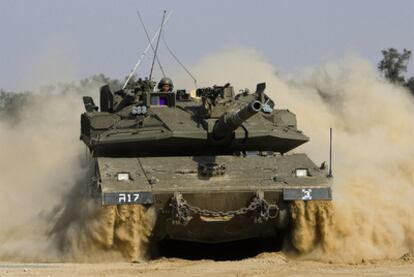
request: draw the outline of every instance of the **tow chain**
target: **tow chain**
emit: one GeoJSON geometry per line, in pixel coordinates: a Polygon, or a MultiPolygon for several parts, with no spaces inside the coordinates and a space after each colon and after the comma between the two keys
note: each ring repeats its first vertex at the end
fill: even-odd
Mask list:
{"type": "Polygon", "coordinates": [[[277,217],[279,213],[279,207],[275,204],[269,204],[264,198],[262,192],[258,192],[256,196],[252,198],[252,200],[247,207],[243,207],[237,210],[223,211],[213,211],[193,206],[188,203],[183,197],[181,193],[175,193],[170,202],[170,207],[172,208],[172,212],[173,224],[186,225],[193,217],[195,215],[206,217],[232,217],[238,215],[244,215],[249,213],[253,213],[253,218],[255,223],[263,223],[269,220],[277,217]],[[275,211],[272,214],[271,211],[275,211]]]}

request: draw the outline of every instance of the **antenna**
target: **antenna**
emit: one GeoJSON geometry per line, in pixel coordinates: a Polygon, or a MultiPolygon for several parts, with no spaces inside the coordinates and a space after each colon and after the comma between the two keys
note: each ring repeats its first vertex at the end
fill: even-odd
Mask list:
{"type": "Polygon", "coordinates": [[[171,55],[176,61],[184,70],[193,80],[194,82],[195,88],[197,88],[197,81],[196,79],[191,73],[178,58],[173,52],[168,45],[165,39],[165,37],[163,34],[163,41],[168,51],[171,55]]]}
{"type": "Polygon", "coordinates": [[[162,33],[162,29],[163,27],[166,14],[166,11],[164,10],[161,24],[160,29],[157,40],[156,46],[154,51],[154,55],[153,59],[149,76],[149,80],[153,79],[152,78],[152,75],[154,66],[157,53],[160,39],[162,33]]]}
{"type": "Polygon", "coordinates": [[[333,177],[332,172],[332,128],[330,128],[330,145],[329,160],[329,168],[328,177],[333,177]]]}
{"type": "Polygon", "coordinates": [[[138,16],[142,26],[145,32],[147,38],[152,50],[153,50],[155,56],[158,64],[164,78],[166,76],[165,72],[163,68],[157,55],[155,55],[155,50],[153,46],[147,30],[142,18],[142,17],[139,11],[137,11],[138,16]]]}
{"type": "MultiPolygon", "coordinates": [[[[133,68],[130,72],[122,88],[122,89],[126,89],[125,88],[132,77],[140,65],[143,59],[146,55],[151,46],[149,43],[141,55],[139,59],[133,68]]],[[[161,29],[162,28],[159,28],[151,40],[151,43],[153,43],[157,37],[161,29]]],[[[173,11],[169,12],[165,19],[163,25],[165,25],[169,19],[172,13],[172,12],[173,11]]]]}

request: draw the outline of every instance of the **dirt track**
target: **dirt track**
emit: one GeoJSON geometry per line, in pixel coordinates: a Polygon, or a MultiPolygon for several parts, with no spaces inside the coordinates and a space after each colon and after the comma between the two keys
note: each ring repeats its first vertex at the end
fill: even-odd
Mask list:
{"type": "Polygon", "coordinates": [[[171,277],[180,276],[303,276],[307,275],[314,276],[414,276],[414,263],[412,259],[404,260],[368,262],[355,265],[351,264],[333,264],[309,261],[297,261],[286,258],[283,254],[275,253],[265,253],[252,258],[246,259],[239,261],[227,261],[219,262],[208,260],[191,261],[182,259],[172,258],[163,258],[153,261],[142,263],[109,263],[99,264],[93,263],[37,264],[32,264],[0,263],[0,276],[121,276],[134,276],[138,275],[147,276],[167,276],[171,277]]]}

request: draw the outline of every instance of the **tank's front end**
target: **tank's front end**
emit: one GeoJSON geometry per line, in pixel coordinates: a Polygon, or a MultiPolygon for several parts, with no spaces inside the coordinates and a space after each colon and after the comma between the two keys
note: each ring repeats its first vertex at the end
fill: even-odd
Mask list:
{"type": "Polygon", "coordinates": [[[311,201],[332,199],[331,186],[331,178],[326,176],[326,171],[318,167],[304,154],[286,155],[277,155],[266,153],[253,153],[249,155],[229,156],[156,157],[136,158],[96,158],[96,182],[92,183],[93,189],[103,205],[142,205],[155,210],[156,219],[153,234],[154,240],[160,240],[165,238],[210,243],[216,243],[260,237],[270,238],[279,236],[289,225],[289,202],[297,200],[311,201]]]}

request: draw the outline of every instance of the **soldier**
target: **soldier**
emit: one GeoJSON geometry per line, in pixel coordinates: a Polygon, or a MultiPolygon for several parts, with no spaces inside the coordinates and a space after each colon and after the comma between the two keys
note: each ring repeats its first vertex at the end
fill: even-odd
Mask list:
{"type": "Polygon", "coordinates": [[[163,77],[158,84],[158,88],[160,92],[172,92],[174,85],[173,87],[173,83],[171,79],[167,77],[163,77]]]}

